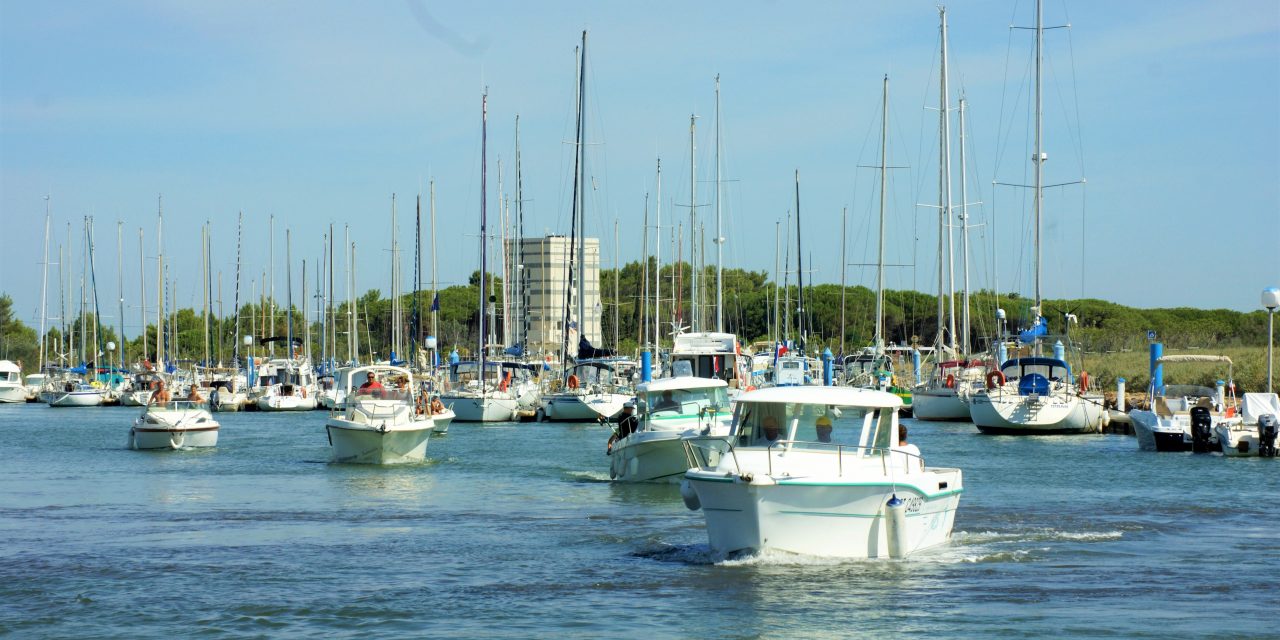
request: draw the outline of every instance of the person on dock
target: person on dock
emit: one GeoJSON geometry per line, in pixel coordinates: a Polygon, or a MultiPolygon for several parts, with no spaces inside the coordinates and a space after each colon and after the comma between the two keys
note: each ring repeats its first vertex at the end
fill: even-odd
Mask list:
{"type": "Polygon", "coordinates": [[[634,412],[636,405],[632,402],[626,402],[623,407],[623,411],[616,420],[617,426],[607,445],[606,455],[611,455],[613,444],[618,441],[639,430],[639,422],[634,412]]]}

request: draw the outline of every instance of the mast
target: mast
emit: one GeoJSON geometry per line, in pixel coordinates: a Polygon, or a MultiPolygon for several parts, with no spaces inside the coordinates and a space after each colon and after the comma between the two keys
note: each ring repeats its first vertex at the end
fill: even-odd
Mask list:
{"type": "Polygon", "coordinates": [[[655,358],[661,346],[661,329],[660,325],[661,309],[661,248],[662,244],[661,229],[661,205],[662,201],[661,178],[661,159],[657,158],[657,174],[655,208],[655,247],[656,259],[654,285],[654,311],[653,316],[655,358]]]}
{"type": "Polygon", "coordinates": [[[614,319],[614,348],[619,350],[619,334],[620,304],[619,285],[620,281],[619,248],[619,228],[618,221],[615,217],[615,223],[614,227],[615,235],[614,251],[615,255],[615,264],[614,319]]]}
{"type": "Polygon", "coordinates": [[[513,262],[514,290],[514,304],[515,326],[514,339],[523,349],[527,347],[526,343],[523,294],[523,204],[521,157],[519,137],[520,118],[517,113],[515,120],[515,142],[516,220],[515,227],[516,235],[513,262]]]}
{"type": "MultiPolygon", "coordinates": [[[[207,367],[210,360],[209,337],[209,331],[210,327],[209,322],[209,299],[207,286],[203,286],[203,330],[202,334],[203,342],[203,364],[207,367]]],[[[208,222],[202,228],[201,240],[202,256],[202,283],[207,285],[209,268],[208,251],[208,222]]]]}
{"type": "Polygon", "coordinates": [[[399,284],[399,271],[400,265],[398,253],[398,247],[396,217],[396,194],[392,192],[391,201],[391,256],[392,260],[391,275],[391,356],[389,361],[394,362],[400,351],[400,317],[399,284]]]}
{"type": "MultiPolygon", "coordinates": [[[[503,178],[501,158],[499,154],[497,161],[497,191],[499,199],[499,218],[500,230],[497,238],[499,242],[499,256],[502,272],[502,343],[504,347],[511,345],[510,318],[508,307],[510,298],[508,290],[510,279],[509,265],[507,247],[507,233],[508,225],[506,196],[503,187],[503,178]]],[[[491,317],[491,332],[496,326],[495,320],[491,317]]],[[[495,304],[492,294],[491,297],[491,309],[495,304]]],[[[491,283],[491,294],[495,287],[491,283]]]]}
{"type": "Polygon", "coordinates": [[[139,307],[141,324],[140,324],[143,343],[142,357],[147,359],[149,352],[149,348],[145,305],[146,295],[145,284],[146,280],[145,269],[144,240],[144,232],[142,227],[139,227],[138,232],[139,245],[140,303],[139,307]]]}
{"type": "MultiPolygon", "coordinates": [[[[349,309],[350,317],[350,330],[349,343],[352,354],[352,363],[358,362],[359,354],[359,311],[356,305],[356,300],[352,298],[349,309]]],[[[356,256],[356,242],[350,242],[350,268],[351,290],[354,291],[356,279],[356,268],[355,264],[356,256]]],[[[366,326],[368,321],[366,314],[366,326]]]]}
{"type": "Polygon", "coordinates": [[[798,168],[795,172],[796,227],[797,233],[796,243],[797,251],[797,265],[798,299],[797,314],[799,349],[799,353],[803,356],[806,340],[804,310],[803,260],[802,255],[801,241],[800,192],[800,182],[798,168]]]}
{"type": "Polygon", "coordinates": [[[689,262],[691,267],[690,288],[690,330],[696,332],[701,330],[699,319],[698,294],[699,280],[697,254],[696,197],[696,115],[691,114],[690,119],[690,245],[690,257],[689,262]]]}
{"type": "Polygon", "coordinates": [[[774,281],[775,281],[773,331],[772,336],[775,343],[774,348],[775,356],[777,351],[777,343],[780,339],[781,299],[781,287],[782,277],[779,260],[781,255],[781,221],[775,221],[775,258],[774,281]]]}
{"type": "Polygon", "coordinates": [[[879,228],[877,271],[876,323],[873,341],[877,355],[883,354],[884,348],[884,263],[887,174],[887,147],[888,111],[887,104],[888,98],[889,78],[887,74],[883,78],[882,101],[882,121],[880,177],[879,228]]]}
{"type": "Polygon", "coordinates": [[[487,87],[482,96],[482,134],[481,167],[480,222],[480,242],[481,260],[478,287],[479,306],[478,357],[479,368],[478,373],[482,397],[485,391],[484,383],[485,369],[485,335],[486,331],[485,312],[485,279],[487,267],[487,212],[486,203],[487,188],[486,184],[487,158],[487,87]]]}
{"type": "MultiPolygon", "coordinates": [[[[1042,293],[1041,288],[1042,266],[1041,246],[1043,199],[1042,168],[1047,156],[1043,151],[1042,106],[1042,83],[1043,37],[1042,0],[1037,0],[1036,5],[1035,49],[1035,125],[1034,182],[1035,272],[1035,302],[1034,311],[1037,321],[1042,314],[1042,293]]],[[[1040,341],[1036,340],[1035,344],[1036,356],[1040,351],[1040,341]]]]}
{"type": "Polygon", "coordinates": [[[846,328],[846,292],[847,286],[846,282],[847,264],[846,246],[847,244],[847,207],[843,207],[841,218],[841,256],[840,263],[841,277],[840,282],[841,286],[840,301],[840,354],[844,354],[844,343],[846,328]]]}
{"type": "Polygon", "coordinates": [[[349,225],[344,225],[344,245],[346,256],[346,276],[344,285],[347,293],[348,363],[355,363],[357,355],[354,344],[356,335],[355,324],[353,288],[354,290],[353,269],[354,255],[355,251],[353,243],[349,241],[349,225]]]}
{"type": "Polygon", "coordinates": [[[411,338],[413,349],[413,358],[410,362],[416,361],[417,351],[421,342],[421,302],[420,298],[421,284],[421,198],[420,191],[416,198],[415,217],[415,242],[413,311],[411,316],[412,320],[411,327],[413,331],[411,338]]]}
{"type": "Polygon", "coordinates": [[[119,354],[118,363],[119,367],[123,370],[125,361],[124,312],[123,273],[123,221],[118,221],[117,226],[117,259],[118,293],[118,328],[119,354]]]}
{"type": "MultiPolygon", "coordinates": [[[[269,215],[269,261],[268,274],[269,284],[263,289],[268,291],[268,299],[270,323],[269,331],[273,337],[276,331],[275,318],[274,277],[274,260],[273,256],[274,246],[274,214],[269,215]]],[[[269,344],[269,354],[274,357],[274,341],[269,344]]]]}
{"type": "Polygon", "coordinates": [[[959,102],[959,126],[961,189],[961,210],[960,217],[962,224],[961,244],[962,248],[963,295],[961,326],[961,348],[964,355],[970,354],[970,301],[968,216],[967,211],[968,202],[967,191],[965,128],[965,112],[966,100],[962,89],[962,93],[959,102]]]}
{"type": "MultiPolygon", "coordinates": [[[[433,292],[431,311],[432,335],[438,338],[437,317],[438,319],[437,263],[436,238],[436,219],[434,178],[429,184],[431,234],[432,268],[432,294],[433,292]]],[[[435,363],[433,354],[433,367],[435,363]]]]}
{"type": "Polygon", "coordinates": [[[332,221],[329,226],[328,243],[328,292],[326,298],[326,334],[325,339],[328,346],[326,350],[327,358],[326,366],[331,366],[336,358],[337,343],[336,339],[337,333],[334,298],[334,266],[336,258],[334,254],[334,226],[332,221]]]}
{"type": "Polygon", "coordinates": [[[241,275],[241,256],[243,212],[238,212],[237,231],[236,268],[234,302],[235,330],[233,344],[233,365],[238,369],[240,365],[240,347],[241,339],[240,310],[239,306],[241,275]]]}
{"type": "Polygon", "coordinates": [[[164,335],[165,331],[164,316],[164,289],[163,228],[163,218],[162,195],[158,197],[157,263],[157,354],[156,367],[163,369],[164,363],[165,344],[164,335]]]}
{"type": "Polygon", "coordinates": [[[721,126],[719,73],[715,79],[716,120],[715,175],[716,191],[715,195],[716,229],[715,242],[717,251],[716,262],[716,331],[721,333],[725,331],[723,316],[723,260],[722,251],[724,239],[722,235],[721,216],[722,209],[721,178],[722,165],[721,158],[721,126]]]}
{"type": "Polygon", "coordinates": [[[287,298],[286,303],[286,311],[287,315],[286,332],[287,345],[286,350],[286,357],[292,361],[294,357],[293,340],[293,309],[291,293],[292,289],[291,268],[291,230],[286,227],[286,294],[287,298]]]}
{"type": "Polygon", "coordinates": [[[47,294],[48,264],[48,252],[51,221],[51,194],[47,194],[45,198],[46,204],[46,214],[42,264],[41,314],[40,343],[40,355],[38,372],[43,373],[46,365],[46,340],[47,294]]]}
{"type": "MultiPolygon", "coordinates": [[[[585,114],[586,110],[585,93],[586,82],[587,32],[583,30],[580,56],[579,85],[577,124],[578,136],[576,151],[578,156],[577,169],[579,174],[575,179],[578,185],[575,194],[577,233],[577,310],[580,340],[587,336],[587,326],[585,306],[585,177],[586,173],[585,164],[585,114]]],[[[576,344],[570,347],[576,348],[576,344]]]]}
{"type": "Polygon", "coordinates": [[[946,244],[945,251],[947,276],[949,281],[948,290],[948,325],[949,343],[953,352],[957,350],[955,307],[955,289],[953,225],[951,212],[952,202],[949,103],[947,44],[947,27],[945,7],[939,7],[941,26],[941,65],[940,69],[941,87],[940,106],[941,128],[941,146],[942,162],[939,167],[944,171],[945,191],[945,199],[941,213],[941,224],[946,233],[946,244]]]}
{"type": "Polygon", "coordinates": [[[646,350],[648,344],[645,339],[648,326],[646,315],[646,308],[648,303],[649,283],[649,261],[648,250],[649,228],[648,222],[649,214],[649,194],[646,192],[644,202],[642,249],[642,278],[641,295],[639,307],[639,326],[638,345],[641,351],[646,350]]]}

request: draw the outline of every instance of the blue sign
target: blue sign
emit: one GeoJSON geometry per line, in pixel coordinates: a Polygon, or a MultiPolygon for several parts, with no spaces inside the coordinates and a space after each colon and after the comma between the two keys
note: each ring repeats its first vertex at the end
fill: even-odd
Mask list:
{"type": "Polygon", "coordinates": [[[1156,340],[1156,332],[1153,330],[1148,330],[1147,335],[1148,340],[1152,341],[1156,340]]]}

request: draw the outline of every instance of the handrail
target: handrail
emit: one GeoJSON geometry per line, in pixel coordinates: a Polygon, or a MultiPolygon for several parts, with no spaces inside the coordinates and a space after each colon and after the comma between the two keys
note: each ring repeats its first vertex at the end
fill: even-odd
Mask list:
{"type": "MultiPolygon", "coordinates": [[[[917,460],[920,471],[926,470],[925,460],[921,455],[893,448],[875,447],[797,440],[779,440],[772,443],[766,448],[767,470],[768,475],[773,476],[772,464],[775,450],[783,451],[782,445],[807,445],[804,447],[833,448],[837,455],[837,475],[843,477],[843,457],[847,448],[865,454],[879,454],[883,473],[888,474],[891,457],[896,454],[907,457],[908,471],[913,459],[917,460]]],[[[728,447],[724,452],[733,457],[735,474],[742,475],[742,470],[735,451],[740,448],[731,441],[732,436],[699,436],[683,439],[686,452],[686,460],[690,466],[710,470],[706,456],[694,453],[695,448],[700,451],[704,448],[698,443],[715,441],[724,443],[728,447]]],[[[787,447],[786,451],[795,450],[787,447]]]]}

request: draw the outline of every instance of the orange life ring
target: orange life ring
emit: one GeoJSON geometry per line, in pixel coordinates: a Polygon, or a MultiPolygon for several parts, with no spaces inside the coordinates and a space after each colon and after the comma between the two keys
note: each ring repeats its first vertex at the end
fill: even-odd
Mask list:
{"type": "Polygon", "coordinates": [[[1007,380],[1004,374],[999,370],[993,370],[986,375],[985,379],[987,388],[990,389],[994,389],[1005,384],[1007,380]]]}
{"type": "Polygon", "coordinates": [[[307,396],[306,387],[300,387],[299,390],[300,388],[301,397],[305,399],[307,396]]]}
{"type": "Polygon", "coordinates": [[[1089,382],[1090,380],[1088,372],[1082,371],[1080,375],[1080,388],[1082,391],[1089,389],[1089,382]]]}
{"type": "Polygon", "coordinates": [[[506,391],[509,385],[511,377],[511,371],[506,371],[499,385],[499,390],[506,391]]]}
{"type": "Polygon", "coordinates": [[[757,388],[753,385],[748,385],[745,390],[745,391],[749,392],[757,390],[755,389],[757,388]]]}
{"type": "Polygon", "coordinates": [[[571,374],[567,380],[567,384],[568,388],[573,389],[579,389],[579,378],[575,375],[571,374]]]}
{"type": "Polygon", "coordinates": [[[946,388],[955,388],[955,378],[953,374],[948,374],[945,383],[946,388]]]}

